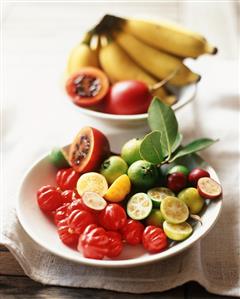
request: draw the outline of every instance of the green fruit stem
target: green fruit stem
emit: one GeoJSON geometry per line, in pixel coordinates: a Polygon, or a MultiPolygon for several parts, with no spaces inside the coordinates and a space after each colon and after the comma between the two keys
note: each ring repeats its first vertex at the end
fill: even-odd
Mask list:
{"type": "Polygon", "coordinates": [[[86,44],[86,45],[90,46],[91,41],[94,33],[94,30],[91,30],[85,33],[83,38],[81,42],[82,44],[86,44]]]}

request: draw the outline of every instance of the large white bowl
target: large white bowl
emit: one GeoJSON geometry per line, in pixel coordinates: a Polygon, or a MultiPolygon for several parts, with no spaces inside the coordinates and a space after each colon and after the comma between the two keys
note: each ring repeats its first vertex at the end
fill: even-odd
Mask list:
{"type": "MultiPolygon", "coordinates": [[[[125,125],[129,126],[134,125],[132,126],[146,124],[147,117],[147,113],[142,114],[128,115],[120,115],[110,114],[104,113],[89,109],[80,107],[74,105],[73,107],[74,109],[78,109],[81,113],[91,117],[100,121],[115,125],[125,125]]],[[[176,111],[184,106],[194,99],[195,96],[197,91],[197,84],[191,84],[180,88],[177,88],[169,87],[174,94],[176,95],[177,99],[176,103],[172,106],[173,110],[176,111]]]]}
{"type": "MultiPolygon", "coordinates": [[[[112,260],[97,260],[84,258],[82,254],[64,245],[60,240],[57,233],[56,228],[52,222],[41,212],[37,204],[36,197],[36,192],[42,185],[51,184],[55,184],[56,169],[51,164],[48,157],[46,156],[31,167],[24,178],[18,195],[17,214],[21,224],[24,229],[33,240],[46,249],[54,254],[66,259],[76,262],[93,266],[108,267],[128,267],[146,264],[147,263],[156,262],[170,257],[181,252],[189,247],[209,232],[216,222],[222,206],[222,199],[207,201],[206,207],[201,215],[202,219],[202,226],[199,222],[194,225],[194,232],[189,238],[181,242],[172,242],[169,249],[157,254],[150,254],[145,251],[142,246],[126,246],[120,256],[112,260]]],[[[217,175],[212,167],[201,159],[199,156],[195,155],[182,161],[191,169],[197,166],[205,168],[210,173],[212,178],[219,182],[217,175]]]]}

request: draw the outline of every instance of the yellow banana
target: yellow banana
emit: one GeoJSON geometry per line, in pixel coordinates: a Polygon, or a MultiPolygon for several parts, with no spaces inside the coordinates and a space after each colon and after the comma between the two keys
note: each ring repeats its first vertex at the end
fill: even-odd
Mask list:
{"type": "Polygon", "coordinates": [[[71,75],[76,72],[83,67],[90,66],[95,67],[99,67],[98,57],[98,53],[97,49],[91,49],[89,43],[90,41],[88,36],[84,38],[84,40],[71,51],[68,61],[67,69],[68,75],[71,75]]]}
{"type": "Polygon", "coordinates": [[[148,85],[153,85],[158,82],[152,77],[148,74],[132,61],[132,59],[128,56],[126,52],[119,47],[116,42],[110,41],[106,46],[101,47],[99,54],[99,58],[101,66],[108,76],[112,83],[122,80],[131,80],[131,79],[143,81],[148,85]]]}
{"type": "Polygon", "coordinates": [[[164,89],[165,94],[162,93],[162,89],[158,89],[158,90],[151,92],[152,96],[156,96],[157,97],[164,103],[169,106],[172,106],[176,101],[177,100],[175,95],[171,94],[167,94],[166,96],[166,92],[164,89]]]}
{"type": "MultiPolygon", "coordinates": [[[[112,83],[123,80],[139,80],[145,82],[150,88],[158,82],[153,78],[153,77],[142,70],[139,66],[135,64],[132,60],[126,53],[126,52],[119,47],[116,42],[112,41],[100,49],[99,56],[100,63],[102,68],[106,73],[112,83]]],[[[169,105],[173,104],[176,100],[176,97],[173,95],[169,95],[165,88],[161,87],[156,90],[151,94],[158,97],[165,103],[169,105]]]]}
{"type": "Polygon", "coordinates": [[[177,86],[182,86],[199,80],[200,76],[194,73],[188,68],[184,65],[180,59],[161,51],[149,46],[136,38],[134,36],[124,32],[120,32],[116,34],[115,39],[120,46],[125,50],[132,59],[146,71],[151,74],[155,77],[159,79],[163,79],[176,70],[176,74],[173,78],[169,80],[169,84],[170,83],[177,86]]]}
{"type": "Polygon", "coordinates": [[[196,58],[203,54],[217,54],[217,48],[209,44],[204,37],[194,32],[188,30],[177,25],[164,22],[158,23],[152,23],[147,21],[137,20],[130,19],[128,20],[121,19],[122,27],[125,31],[133,35],[149,45],[156,48],[167,52],[180,57],[191,57],[196,58]]]}

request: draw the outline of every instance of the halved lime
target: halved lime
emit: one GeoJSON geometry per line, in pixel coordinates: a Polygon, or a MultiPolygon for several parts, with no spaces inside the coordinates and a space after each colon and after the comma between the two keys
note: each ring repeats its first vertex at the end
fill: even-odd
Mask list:
{"type": "Polygon", "coordinates": [[[85,192],[84,194],[83,192],[82,199],[84,204],[91,209],[98,211],[100,211],[104,209],[106,207],[107,203],[101,196],[94,192],[85,192]]]}
{"type": "Polygon", "coordinates": [[[136,194],[132,196],[129,200],[127,204],[127,213],[129,217],[135,220],[141,220],[146,218],[150,213],[152,209],[152,202],[149,196],[145,193],[136,193],[136,194]]]}
{"type": "Polygon", "coordinates": [[[189,210],[186,204],[181,200],[176,197],[171,196],[167,196],[161,201],[161,205],[160,209],[163,216],[165,220],[171,223],[175,224],[182,223],[187,220],[187,219],[189,216],[189,210]]]}
{"type": "Polygon", "coordinates": [[[166,220],[163,224],[163,229],[165,233],[169,239],[177,241],[181,241],[187,238],[191,235],[193,230],[191,226],[191,225],[186,222],[180,223],[181,224],[176,224],[168,223],[166,220]]]}
{"type": "Polygon", "coordinates": [[[175,196],[175,195],[169,188],[163,187],[156,187],[149,190],[148,190],[147,194],[151,199],[153,201],[153,205],[155,208],[159,208],[160,207],[160,203],[165,197],[170,196],[175,196]]]}

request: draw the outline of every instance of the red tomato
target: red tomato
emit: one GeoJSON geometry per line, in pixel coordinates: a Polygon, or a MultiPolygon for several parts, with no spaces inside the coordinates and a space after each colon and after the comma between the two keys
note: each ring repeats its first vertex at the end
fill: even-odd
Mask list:
{"type": "Polygon", "coordinates": [[[41,210],[46,213],[52,212],[54,211],[61,206],[63,202],[62,203],[62,199],[60,189],[50,185],[48,185],[41,187],[37,192],[37,196],[38,204],[41,210]]]}
{"type": "Polygon", "coordinates": [[[88,212],[91,212],[91,209],[86,206],[83,202],[82,198],[78,198],[80,199],[74,200],[73,203],[72,201],[68,207],[67,214],[68,215],[69,215],[75,210],[84,210],[88,212]]]}
{"type": "Polygon", "coordinates": [[[110,258],[116,257],[122,252],[123,246],[121,234],[117,232],[112,231],[108,231],[107,234],[107,235],[109,239],[109,243],[108,247],[109,251],[108,250],[107,256],[110,258]]]}
{"type": "Polygon", "coordinates": [[[78,180],[80,176],[81,175],[72,168],[67,168],[65,169],[60,169],[57,173],[56,177],[56,181],[61,190],[72,190],[76,188],[76,185],[78,180]]]}
{"type": "Polygon", "coordinates": [[[110,89],[108,94],[106,98],[105,105],[103,110],[108,113],[115,114],[137,114],[146,113],[151,102],[152,96],[149,91],[148,86],[144,82],[133,80],[129,80],[125,81],[122,81],[114,84],[110,89]]]}
{"type": "Polygon", "coordinates": [[[65,203],[55,211],[54,216],[54,223],[58,226],[60,221],[65,220],[67,216],[67,209],[69,205],[69,203],[65,203]]]}
{"type": "Polygon", "coordinates": [[[75,233],[80,234],[81,234],[88,225],[97,223],[95,218],[94,215],[89,212],[82,210],[74,210],[68,217],[68,222],[69,226],[75,233]]]}
{"type": "Polygon", "coordinates": [[[141,243],[142,241],[142,237],[144,229],[144,225],[140,222],[136,220],[128,219],[126,223],[122,229],[121,230],[123,238],[128,244],[132,245],[136,245],[141,243]]]}
{"type": "Polygon", "coordinates": [[[106,229],[115,231],[120,229],[125,225],[127,217],[125,210],[118,204],[114,203],[112,204],[108,204],[105,209],[100,212],[99,215],[98,219],[101,225],[106,229]]]}
{"type": "Polygon", "coordinates": [[[59,224],[62,224],[58,226],[58,233],[60,238],[63,243],[69,246],[71,246],[76,247],[78,243],[79,238],[79,234],[77,234],[70,228],[68,224],[67,219],[60,221],[59,224]]]}
{"type": "Polygon", "coordinates": [[[153,226],[147,226],[144,231],[143,233],[142,240],[143,245],[147,251],[148,251],[151,253],[157,253],[163,250],[167,247],[167,238],[164,232],[161,228],[153,226]]]}
{"type": "Polygon", "coordinates": [[[87,258],[99,259],[103,259],[108,253],[109,249],[109,238],[106,231],[101,227],[99,227],[94,224],[90,224],[92,225],[87,226],[83,233],[82,234],[79,240],[78,246],[78,250],[83,252],[83,255],[87,258]]]}
{"type": "Polygon", "coordinates": [[[70,203],[80,198],[79,193],[78,195],[77,191],[73,190],[66,190],[62,192],[61,193],[62,199],[64,203],[70,203]]]}

